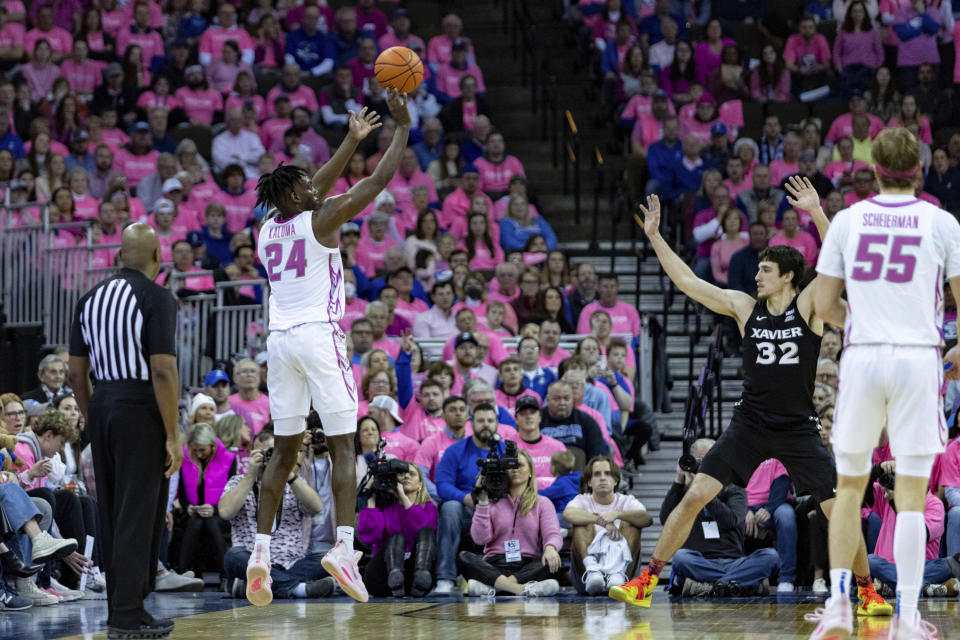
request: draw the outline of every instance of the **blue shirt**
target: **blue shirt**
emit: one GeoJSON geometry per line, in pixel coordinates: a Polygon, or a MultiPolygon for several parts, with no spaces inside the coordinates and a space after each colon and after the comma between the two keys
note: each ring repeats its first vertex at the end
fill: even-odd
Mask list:
{"type": "Polygon", "coordinates": [[[521,226],[519,222],[507,216],[498,222],[500,229],[500,243],[504,251],[523,251],[527,241],[532,235],[540,235],[544,237],[548,250],[553,251],[557,245],[557,239],[554,231],[543,216],[533,217],[531,226],[521,226]]]}
{"type": "Polygon", "coordinates": [[[557,377],[552,370],[541,367],[531,372],[524,371],[524,383],[526,387],[532,390],[541,396],[541,398],[545,398],[549,386],[552,382],[556,381],[557,377]]]}
{"type": "MultiPolygon", "coordinates": [[[[453,501],[462,502],[465,496],[471,493],[475,485],[479,471],[478,460],[485,459],[490,451],[477,447],[472,436],[468,436],[448,447],[444,452],[437,467],[435,477],[438,493],[442,501],[453,501]]],[[[504,455],[504,445],[502,439],[496,443],[497,454],[504,455]]]]}
{"type": "Polygon", "coordinates": [[[13,155],[15,159],[23,158],[26,154],[23,142],[21,138],[8,129],[7,134],[0,139],[0,150],[7,150],[13,155]]]}
{"type": "Polygon", "coordinates": [[[318,30],[314,35],[308,36],[301,27],[287,34],[285,53],[293,57],[302,70],[309,71],[326,60],[335,58],[336,52],[332,39],[318,30]]]}
{"type": "Polygon", "coordinates": [[[552,484],[538,492],[542,496],[546,497],[553,503],[558,515],[561,514],[569,502],[579,494],[580,483],[581,479],[581,472],[573,471],[556,479],[552,484]]]}
{"type": "Polygon", "coordinates": [[[207,254],[219,261],[221,265],[226,265],[233,262],[233,255],[230,249],[232,234],[225,229],[223,229],[221,238],[214,238],[209,234],[207,226],[202,226],[200,233],[205,245],[207,254]]]}
{"type": "Polygon", "coordinates": [[[661,191],[669,187],[671,183],[671,167],[681,161],[682,157],[682,148],[679,139],[671,146],[662,139],[649,146],[647,161],[651,179],[661,182],[661,191]]]}
{"type": "Polygon", "coordinates": [[[417,157],[421,170],[426,171],[432,161],[440,160],[444,144],[443,137],[441,139],[437,146],[432,148],[428,146],[426,142],[422,141],[415,144],[412,147],[417,157]]]}

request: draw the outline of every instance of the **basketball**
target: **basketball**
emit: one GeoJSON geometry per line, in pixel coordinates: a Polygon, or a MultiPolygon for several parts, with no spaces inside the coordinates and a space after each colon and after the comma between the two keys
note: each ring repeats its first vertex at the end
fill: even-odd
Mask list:
{"type": "Polygon", "coordinates": [[[423,65],[421,59],[415,52],[408,48],[400,46],[394,46],[382,52],[375,61],[375,74],[378,82],[385,88],[392,88],[402,95],[414,91],[420,84],[423,78],[423,65]]]}

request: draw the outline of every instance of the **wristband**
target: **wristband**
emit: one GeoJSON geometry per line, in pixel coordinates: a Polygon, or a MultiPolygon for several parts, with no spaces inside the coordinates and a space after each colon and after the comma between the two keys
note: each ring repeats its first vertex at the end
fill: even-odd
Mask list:
{"type": "Polygon", "coordinates": [[[489,501],[483,501],[477,503],[477,506],[489,506],[489,501]]]}
{"type": "Polygon", "coordinates": [[[296,482],[299,477],[298,475],[295,475],[292,479],[287,481],[287,484],[291,486],[296,482]]]}

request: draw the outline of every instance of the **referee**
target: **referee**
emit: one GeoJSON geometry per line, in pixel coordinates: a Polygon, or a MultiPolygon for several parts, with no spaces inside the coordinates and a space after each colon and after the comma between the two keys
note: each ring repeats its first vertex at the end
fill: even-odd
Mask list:
{"type": "Polygon", "coordinates": [[[120,271],[91,288],[77,303],[69,347],[69,368],[75,382],[74,394],[86,421],[91,443],[101,526],[101,545],[107,584],[109,638],[163,638],[173,631],[173,620],[153,618],[144,608],[144,599],[153,589],[168,492],[168,478],[181,467],[182,450],[177,441],[179,381],[175,353],[176,302],[167,290],[154,283],[161,265],[161,251],[154,231],[144,223],[129,225],[121,234],[120,271]],[[94,384],[89,383],[92,368],[94,384]]]}

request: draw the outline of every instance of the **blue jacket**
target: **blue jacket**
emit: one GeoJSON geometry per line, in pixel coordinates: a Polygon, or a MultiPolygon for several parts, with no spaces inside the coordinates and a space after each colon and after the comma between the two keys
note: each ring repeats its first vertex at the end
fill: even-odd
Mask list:
{"type": "Polygon", "coordinates": [[[4,137],[0,138],[0,150],[7,150],[13,155],[15,159],[23,158],[26,154],[23,142],[21,138],[8,129],[7,133],[4,137]]]}
{"type": "Polygon", "coordinates": [[[921,26],[915,28],[908,22],[894,24],[894,30],[901,41],[906,41],[924,35],[933,35],[939,32],[940,26],[938,22],[931,17],[928,13],[924,12],[921,16],[921,26]]]}
{"type": "Polygon", "coordinates": [[[308,36],[301,27],[286,35],[286,46],[285,53],[293,57],[299,66],[305,71],[310,71],[330,59],[330,73],[333,68],[332,62],[336,56],[336,49],[331,38],[318,31],[312,36],[308,36]]]}
{"type": "Polygon", "coordinates": [[[698,158],[699,164],[693,170],[689,170],[683,165],[682,160],[672,166],[672,176],[671,185],[673,190],[672,197],[678,197],[688,193],[694,193],[702,186],[703,175],[707,169],[707,164],[698,158]]]}
{"type": "Polygon", "coordinates": [[[552,382],[556,381],[557,377],[552,370],[546,368],[540,367],[534,376],[528,376],[526,370],[524,373],[524,382],[525,386],[539,394],[542,399],[546,397],[548,387],[552,382]]]}
{"type": "Polygon", "coordinates": [[[549,224],[543,216],[539,216],[532,219],[533,225],[524,227],[511,218],[505,217],[499,221],[500,233],[500,243],[504,251],[522,251],[528,239],[534,235],[542,235],[546,242],[548,250],[554,250],[557,245],[557,237],[549,224]]]}
{"type": "Polygon", "coordinates": [[[569,502],[579,494],[580,483],[581,479],[581,472],[574,471],[556,479],[550,486],[540,490],[538,493],[552,501],[558,514],[561,514],[569,502]]]}
{"type": "Polygon", "coordinates": [[[682,158],[682,147],[679,140],[670,146],[662,139],[648,147],[647,163],[651,179],[659,182],[661,186],[661,195],[665,197],[672,197],[672,167],[680,162],[682,158]],[[670,195],[667,194],[670,189],[670,195]]]}
{"type": "Polygon", "coordinates": [[[205,243],[206,253],[219,261],[221,265],[226,265],[233,262],[233,255],[230,249],[232,234],[224,228],[222,231],[222,238],[214,238],[209,234],[207,226],[201,226],[201,237],[205,243]]]}
{"type": "MultiPolygon", "coordinates": [[[[452,501],[462,502],[464,497],[473,491],[479,471],[479,467],[476,462],[487,457],[489,451],[476,447],[472,436],[468,436],[457,442],[445,450],[437,467],[435,477],[438,493],[442,501],[452,501]]],[[[496,443],[496,450],[501,456],[504,452],[504,445],[502,439],[496,443]]]]}
{"type": "Polygon", "coordinates": [[[733,253],[728,268],[728,288],[746,293],[752,296],[756,295],[757,287],[755,279],[759,268],[758,252],[749,245],[733,253]]]}

